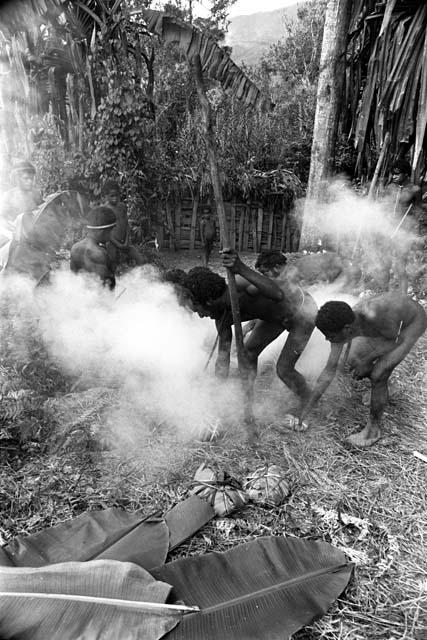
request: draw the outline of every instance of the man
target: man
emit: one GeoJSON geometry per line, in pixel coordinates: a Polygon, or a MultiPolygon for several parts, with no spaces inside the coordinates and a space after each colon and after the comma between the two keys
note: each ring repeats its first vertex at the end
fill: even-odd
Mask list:
{"type": "Polygon", "coordinates": [[[71,251],[70,268],[75,274],[83,271],[97,274],[103,283],[108,285],[112,291],[115,286],[115,265],[112,263],[107,251],[107,243],[110,239],[110,235],[116,223],[116,217],[113,210],[104,206],[100,206],[94,208],[89,211],[87,228],[88,232],[86,237],[72,246],[71,251]]]}
{"type": "Polygon", "coordinates": [[[388,246],[380,241],[378,249],[381,253],[380,260],[382,267],[380,271],[380,280],[386,289],[389,289],[390,275],[392,267],[398,280],[400,292],[406,295],[408,288],[407,264],[412,241],[412,236],[417,230],[417,221],[421,211],[421,188],[415,185],[411,180],[411,164],[405,160],[398,160],[393,164],[391,181],[386,188],[384,196],[391,210],[391,220],[393,229],[388,246]]]}
{"type": "Polygon", "coordinates": [[[107,247],[108,252],[111,262],[117,267],[120,261],[120,255],[123,254],[129,259],[135,261],[136,265],[141,265],[146,263],[146,261],[134,246],[130,242],[130,230],[127,212],[127,208],[124,202],[121,202],[120,185],[115,180],[109,179],[104,182],[103,188],[104,204],[108,207],[113,210],[116,217],[116,224],[111,234],[107,247]]]}
{"type": "Polygon", "coordinates": [[[216,227],[215,220],[209,210],[208,210],[203,213],[201,217],[200,228],[200,235],[203,246],[204,252],[204,265],[207,267],[209,263],[210,255],[211,255],[216,235],[216,227]]]}
{"type": "Polygon", "coordinates": [[[12,171],[12,177],[16,183],[15,187],[5,192],[0,202],[0,245],[11,239],[14,229],[14,225],[18,216],[22,214],[28,214],[35,210],[42,202],[42,198],[40,192],[35,188],[34,183],[36,171],[34,166],[30,162],[24,161],[19,161],[14,167],[12,171]]]}
{"type": "MultiPolygon", "coordinates": [[[[259,273],[244,264],[234,250],[222,251],[222,264],[236,274],[236,281],[241,321],[257,320],[245,338],[245,348],[250,368],[249,375],[252,387],[256,376],[258,356],[268,345],[286,330],[289,334],[276,365],[276,370],[279,377],[299,398],[301,402],[307,401],[310,395],[310,391],[303,376],[294,368],[313,331],[317,307],[312,297],[297,286],[289,284],[283,276],[286,258],[280,251],[262,253],[256,263],[259,273]]],[[[218,347],[218,355],[215,370],[218,377],[227,377],[229,372],[233,320],[231,311],[230,294],[224,278],[204,267],[196,267],[190,271],[184,281],[184,285],[193,295],[193,309],[202,317],[210,317],[215,320],[219,338],[218,347]]]]}
{"type": "Polygon", "coordinates": [[[351,343],[348,360],[348,364],[355,378],[360,379],[367,377],[371,380],[371,401],[369,422],[362,431],[349,437],[348,441],[353,445],[361,447],[369,447],[381,437],[381,420],[388,398],[388,380],[394,369],[406,356],[427,327],[427,317],[421,305],[405,295],[397,293],[387,293],[363,299],[353,309],[345,302],[331,301],[322,306],[316,317],[316,325],[331,344],[331,352],[325,368],[319,377],[310,399],[304,407],[300,416],[300,424],[316,404],[331,382],[335,375],[344,344],[351,343]]]}

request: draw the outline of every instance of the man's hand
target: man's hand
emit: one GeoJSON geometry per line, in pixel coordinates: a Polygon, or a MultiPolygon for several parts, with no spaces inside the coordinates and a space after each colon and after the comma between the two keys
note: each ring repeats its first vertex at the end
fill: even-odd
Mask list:
{"type": "Polygon", "coordinates": [[[236,274],[240,273],[242,262],[238,254],[235,250],[231,249],[226,249],[220,252],[222,260],[222,264],[225,268],[230,269],[231,272],[236,274]]]}
{"type": "Polygon", "coordinates": [[[359,361],[359,362],[351,367],[351,374],[353,378],[357,380],[361,380],[370,376],[371,368],[370,364],[363,361],[359,361]]]}

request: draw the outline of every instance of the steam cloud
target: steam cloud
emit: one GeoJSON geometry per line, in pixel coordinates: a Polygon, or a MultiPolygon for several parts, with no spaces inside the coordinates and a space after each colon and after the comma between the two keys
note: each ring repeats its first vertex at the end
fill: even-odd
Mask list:
{"type": "MultiPolygon", "coordinates": [[[[136,269],[121,277],[115,295],[104,288],[92,277],[72,274],[65,264],[63,269],[54,272],[50,286],[35,290],[30,282],[23,278],[9,276],[0,280],[0,296],[3,308],[8,307],[8,316],[14,315],[16,343],[25,332],[25,319],[30,316],[38,318],[38,331],[52,358],[57,361],[65,372],[76,377],[85,376],[96,385],[124,389],[135,405],[143,409],[154,421],[172,424],[183,437],[192,437],[206,421],[241,421],[242,412],[240,386],[234,379],[220,385],[209,373],[204,372],[207,356],[215,339],[215,325],[210,319],[202,319],[179,305],[171,285],[160,281],[156,271],[149,267],[136,269]]],[[[342,181],[331,184],[328,203],[316,210],[316,222],[321,221],[321,233],[333,234],[342,242],[347,239],[349,251],[360,229],[362,243],[373,232],[389,236],[393,228],[387,207],[357,196],[342,181]]],[[[311,381],[317,377],[325,364],[329,353],[329,344],[316,328],[296,367],[311,381]]],[[[319,306],[331,299],[343,300],[353,306],[358,298],[342,291],[339,282],[312,286],[309,290],[319,306]]],[[[287,336],[286,331],[264,351],[260,359],[260,372],[266,363],[276,360],[287,336]]],[[[118,428],[122,434],[130,430],[122,411],[118,428]]],[[[258,413],[262,413],[262,396],[258,401],[258,413]]],[[[21,352],[25,353],[25,340],[21,340],[21,352]]],[[[405,242],[409,233],[403,232],[405,242]]]]}

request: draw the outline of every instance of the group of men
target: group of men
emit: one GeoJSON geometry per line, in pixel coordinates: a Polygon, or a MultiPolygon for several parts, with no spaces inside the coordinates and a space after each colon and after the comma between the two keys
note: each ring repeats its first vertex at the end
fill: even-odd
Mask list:
{"type": "MultiPolygon", "coordinates": [[[[408,353],[427,327],[427,317],[422,305],[402,293],[386,293],[363,299],[352,308],[345,302],[329,301],[319,309],[311,295],[289,280],[286,273],[286,258],[279,251],[261,252],[253,270],[243,263],[235,251],[224,251],[222,255],[222,265],[236,274],[236,282],[242,321],[255,320],[245,338],[245,348],[253,384],[256,374],[258,358],[263,350],[284,331],[289,332],[277,362],[276,369],[278,377],[299,397],[299,408],[294,428],[304,430],[307,417],[334,378],[346,343],[348,347],[344,355],[348,366],[357,379],[371,378],[371,403],[369,420],[363,430],[349,437],[350,444],[361,447],[370,446],[381,437],[381,421],[388,399],[388,381],[394,369],[408,353]],[[330,356],[312,391],[295,366],[307,344],[316,326],[331,344],[330,356]]],[[[195,268],[182,280],[182,285],[191,292],[194,303],[194,310],[215,320],[219,338],[216,372],[219,376],[228,376],[233,323],[229,291],[225,281],[221,276],[207,269],[195,268]]]]}
{"type": "MultiPolygon", "coordinates": [[[[406,295],[406,289],[361,299],[354,308],[341,301],[329,301],[319,309],[311,294],[302,288],[286,268],[286,257],[279,251],[262,251],[253,269],[245,264],[234,250],[221,251],[223,266],[235,275],[241,321],[246,322],[244,343],[250,392],[247,401],[251,403],[259,356],[268,345],[284,332],[289,332],[276,364],[277,375],[299,400],[294,427],[304,431],[308,416],[327,388],[343,360],[356,378],[369,378],[371,382],[371,402],[369,419],[363,430],[349,437],[349,443],[362,447],[370,446],[380,438],[382,417],[388,400],[388,381],[393,370],[406,356],[427,327],[427,316],[422,306],[406,295]],[[316,326],[332,345],[326,366],[312,390],[296,365],[316,326]]],[[[138,265],[144,264],[144,258],[130,242],[129,226],[126,207],[120,200],[120,188],[117,182],[108,179],[103,186],[103,203],[90,210],[87,216],[87,235],[71,247],[70,265],[72,272],[92,272],[113,290],[115,283],[115,274],[120,253],[124,253],[138,265]]],[[[233,321],[230,292],[225,279],[207,267],[215,235],[215,222],[208,216],[203,218],[201,232],[205,246],[204,265],[185,272],[165,274],[164,279],[174,283],[181,302],[202,317],[210,317],[215,321],[218,337],[218,353],[215,370],[219,377],[226,378],[229,372],[233,321]]],[[[19,202],[19,213],[27,212],[41,201],[32,184],[35,171],[28,164],[21,166],[21,189],[24,195],[19,202]]],[[[400,203],[409,208],[419,193],[398,183],[400,203]]],[[[10,232],[16,211],[7,211],[2,216],[6,234],[10,232]]]]}

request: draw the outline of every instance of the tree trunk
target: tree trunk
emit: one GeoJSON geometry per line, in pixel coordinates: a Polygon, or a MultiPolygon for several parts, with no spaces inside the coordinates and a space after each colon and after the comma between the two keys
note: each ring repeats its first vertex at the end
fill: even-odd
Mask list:
{"type": "Polygon", "coordinates": [[[340,110],[342,109],[343,92],[345,73],[345,56],[352,0],[329,0],[326,12],[318,85],[316,110],[312,144],[310,170],[301,242],[301,249],[314,243],[320,235],[319,226],[319,221],[316,217],[317,208],[316,203],[324,201],[327,182],[332,173],[340,110]]]}

